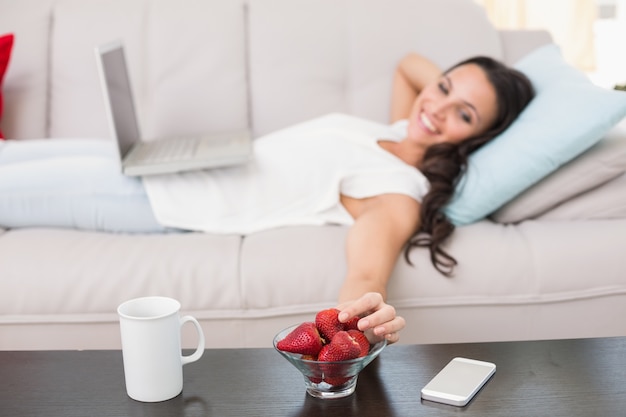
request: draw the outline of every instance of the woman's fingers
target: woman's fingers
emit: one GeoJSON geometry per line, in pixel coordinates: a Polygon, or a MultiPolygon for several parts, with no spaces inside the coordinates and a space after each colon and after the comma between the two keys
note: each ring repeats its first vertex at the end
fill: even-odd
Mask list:
{"type": "Polygon", "coordinates": [[[405,326],[405,319],[399,316],[396,316],[391,320],[383,323],[372,328],[373,333],[378,336],[385,337],[388,335],[400,332],[405,326]]]}
{"type": "Polygon", "coordinates": [[[384,302],[381,294],[377,293],[368,293],[357,300],[345,307],[340,313],[339,320],[344,322],[355,316],[362,316],[358,323],[359,329],[370,333],[379,338],[383,337],[387,339],[389,343],[393,343],[399,340],[399,333],[406,325],[404,318],[396,315],[396,311],[394,307],[384,302]]]}
{"type": "Polygon", "coordinates": [[[359,330],[365,330],[370,328],[374,329],[390,322],[396,318],[396,312],[394,307],[388,304],[380,305],[378,310],[372,311],[370,309],[370,313],[362,318],[358,323],[359,330]]]}
{"type": "Polygon", "coordinates": [[[392,333],[385,336],[389,344],[395,343],[399,341],[399,333],[392,333]]]}
{"type": "Polygon", "coordinates": [[[355,316],[362,316],[367,315],[381,308],[381,305],[385,305],[381,294],[372,292],[365,294],[361,297],[343,308],[339,316],[339,321],[344,322],[355,316]]]}

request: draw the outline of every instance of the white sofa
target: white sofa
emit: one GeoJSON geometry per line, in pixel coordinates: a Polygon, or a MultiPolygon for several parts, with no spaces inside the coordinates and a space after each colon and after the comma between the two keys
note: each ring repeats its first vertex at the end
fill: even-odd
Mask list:
{"type": "MultiPolygon", "coordinates": [[[[469,55],[488,54],[511,64],[537,46],[552,41],[546,31],[496,31],[472,0],[0,0],[0,33],[15,32],[15,46],[4,85],[5,107],[1,128],[12,139],[76,137],[109,137],[95,63],[93,46],[119,38],[125,42],[144,135],[151,137],[250,127],[257,136],[291,124],[333,112],[347,113],[381,122],[387,122],[392,72],[398,60],[409,51],[420,51],[444,68],[469,55]]],[[[166,295],[180,299],[184,312],[195,315],[203,325],[209,347],[269,347],[274,334],[285,326],[311,318],[317,310],[333,305],[344,275],[344,226],[282,228],[245,236],[200,234],[128,235],[45,228],[0,229],[0,349],[95,349],[120,347],[116,306],[124,300],[145,295],[166,295]]],[[[460,261],[454,278],[444,278],[432,268],[425,249],[412,251],[413,268],[400,258],[389,286],[389,300],[408,321],[400,343],[462,342],[626,335],[626,215],[565,216],[558,208],[513,225],[487,219],[457,229],[448,249],[460,261]]],[[[609,183],[617,195],[626,191],[623,175],[609,183]]],[[[185,345],[194,344],[193,330],[185,329],[185,345]]],[[[578,198],[593,198],[593,190],[578,198]]]]}

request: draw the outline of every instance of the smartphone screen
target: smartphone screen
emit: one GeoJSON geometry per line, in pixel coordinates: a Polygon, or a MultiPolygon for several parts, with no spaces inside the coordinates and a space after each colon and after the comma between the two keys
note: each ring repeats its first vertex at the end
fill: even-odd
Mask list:
{"type": "Polygon", "coordinates": [[[496,368],[495,364],[471,359],[457,357],[451,360],[421,391],[421,395],[423,399],[458,406],[465,406],[472,398],[495,372],[496,368]]]}

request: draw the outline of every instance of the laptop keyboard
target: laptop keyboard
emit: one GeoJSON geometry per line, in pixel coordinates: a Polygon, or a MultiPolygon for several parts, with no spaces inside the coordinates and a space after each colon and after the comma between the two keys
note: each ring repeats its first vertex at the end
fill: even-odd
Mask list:
{"type": "Polygon", "coordinates": [[[133,151],[133,160],[148,164],[155,164],[185,161],[203,155],[218,154],[225,149],[235,145],[245,138],[243,135],[230,134],[222,134],[212,137],[181,137],[173,139],[161,140],[157,140],[146,142],[142,142],[140,146],[133,151]]]}
{"type": "Polygon", "coordinates": [[[159,141],[147,142],[142,145],[139,156],[147,162],[164,162],[175,161],[189,158],[195,153],[200,141],[199,138],[191,138],[182,138],[174,140],[159,141]]]}

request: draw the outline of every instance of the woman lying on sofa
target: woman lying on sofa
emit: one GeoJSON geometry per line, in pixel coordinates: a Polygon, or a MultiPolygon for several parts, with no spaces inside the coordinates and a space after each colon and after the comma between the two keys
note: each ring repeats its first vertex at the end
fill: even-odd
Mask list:
{"type": "Polygon", "coordinates": [[[477,57],[460,63],[442,74],[431,61],[412,53],[401,61],[394,77],[391,114],[393,125],[386,126],[339,116],[317,119],[255,139],[253,161],[243,166],[139,178],[122,176],[110,142],[99,140],[50,140],[8,141],[0,146],[0,226],[10,228],[33,226],[66,227],[113,232],[141,233],[189,230],[211,233],[233,233],[246,234],[275,227],[303,224],[343,224],[351,226],[347,238],[347,274],[338,298],[342,321],[360,315],[359,327],[374,337],[384,337],[395,343],[405,322],[386,301],[386,286],[393,268],[404,247],[427,246],[433,263],[441,273],[447,273],[457,263],[441,246],[455,228],[442,213],[471,152],[506,129],[533,97],[532,85],[524,75],[489,58],[477,57]]]}

